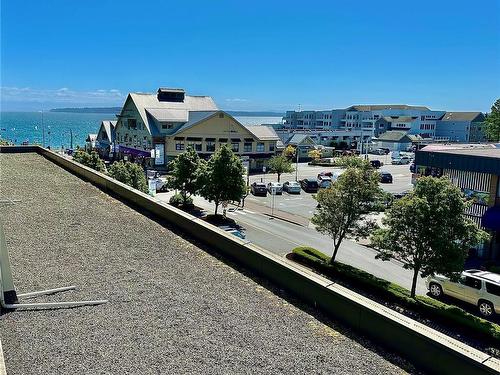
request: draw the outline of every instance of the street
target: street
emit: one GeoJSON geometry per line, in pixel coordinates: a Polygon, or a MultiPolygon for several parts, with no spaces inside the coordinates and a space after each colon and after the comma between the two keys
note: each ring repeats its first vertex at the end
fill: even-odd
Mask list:
{"type": "MultiPolygon", "coordinates": [[[[272,196],[262,197],[255,197],[251,194],[247,197],[244,210],[230,205],[227,211],[227,215],[238,223],[242,228],[247,240],[279,255],[284,256],[297,246],[311,246],[329,255],[333,252],[331,238],[319,233],[308,222],[314,211],[316,203],[311,194],[302,191],[300,195],[289,195],[285,193],[280,196],[275,196],[275,202],[276,216],[283,212],[283,218],[289,221],[270,216],[271,210],[272,196]],[[291,221],[303,223],[299,225],[291,221]]],[[[374,258],[377,252],[373,249],[350,240],[345,240],[342,244],[337,255],[337,260],[361,269],[374,275],[407,288],[411,287],[412,271],[404,269],[400,262],[393,260],[384,262],[374,258]]],[[[398,192],[411,188],[408,166],[389,165],[381,168],[381,170],[388,171],[394,175],[394,184],[381,184],[387,191],[398,192]]],[[[299,166],[299,178],[312,177],[317,175],[325,167],[312,167],[302,162],[299,166]]],[[[200,197],[194,196],[194,204],[208,213],[214,213],[214,205],[200,197]]],[[[250,176],[250,181],[276,181],[275,175],[250,176]]],[[[417,294],[423,294],[427,292],[423,279],[419,279],[417,286],[417,294]]],[[[167,202],[174,192],[156,194],[157,199],[167,202]]],[[[282,175],[281,181],[292,180],[292,175],[282,175]]]]}

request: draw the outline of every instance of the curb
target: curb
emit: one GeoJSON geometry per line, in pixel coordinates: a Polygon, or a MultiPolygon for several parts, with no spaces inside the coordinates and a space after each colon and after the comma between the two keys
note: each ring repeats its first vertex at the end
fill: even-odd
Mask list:
{"type": "Polygon", "coordinates": [[[1,341],[0,339],[0,375],[7,375],[4,358],[1,341]]]}
{"type": "Polygon", "coordinates": [[[305,226],[299,223],[283,217],[277,215],[273,215],[266,213],[264,213],[262,214],[271,218],[278,219],[292,224],[303,227],[305,226]]]}

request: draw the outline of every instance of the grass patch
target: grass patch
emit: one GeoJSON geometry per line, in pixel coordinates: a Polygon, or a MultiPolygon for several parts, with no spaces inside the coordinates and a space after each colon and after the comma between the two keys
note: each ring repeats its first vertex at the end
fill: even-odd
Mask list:
{"type": "Polygon", "coordinates": [[[418,296],[414,299],[410,297],[410,291],[398,285],[372,275],[366,272],[351,266],[337,262],[329,264],[330,257],[312,247],[298,247],[292,250],[294,260],[306,265],[327,276],[331,276],[345,281],[350,285],[371,294],[381,297],[385,300],[399,304],[407,309],[418,313],[425,318],[438,321],[450,325],[456,325],[497,345],[500,345],[500,326],[496,324],[475,316],[458,307],[424,296],[418,296]]]}

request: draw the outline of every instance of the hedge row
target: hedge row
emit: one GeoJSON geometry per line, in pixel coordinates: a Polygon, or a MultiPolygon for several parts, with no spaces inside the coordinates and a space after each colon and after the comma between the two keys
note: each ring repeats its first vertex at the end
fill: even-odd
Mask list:
{"type": "Polygon", "coordinates": [[[337,262],[329,264],[330,257],[311,247],[299,247],[292,250],[294,259],[309,266],[327,276],[332,276],[345,281],[349,284],[368,293],[379,296],[389,301],[397,303],[417,313],[426,318],[443,322],[447,324],[455,324],[468,330],[473,334],[481,336],[485,339],[498,345],[500,344],[500,326],[494,323],[485,320],[468,313],[462,309],[425,296],[418,296],[414,299],[410,297],[410,291],[398,285],[372,275],[366,272],[351,266],[337,262]]]}

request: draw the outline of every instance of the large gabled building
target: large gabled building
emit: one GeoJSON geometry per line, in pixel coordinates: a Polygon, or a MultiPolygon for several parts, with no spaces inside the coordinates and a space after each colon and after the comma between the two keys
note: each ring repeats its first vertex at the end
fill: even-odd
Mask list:
{"type": "Polygon", "coordinates": [[[105,159],[108,159],[112,150],[113,145],[115,140],[115,133],[116,121],[105,120],[101,122],[99,130],[97,134],[96,144],[96,148],[100,156],[105,159]]]}
{"type": "Polygon", "coordinates": [[[250,169],[260,169],[267,159],[276,153],[276,144],[279,139],[273,129],[265,127],[260,128],[244,126],[228,113],[218,109],[214,101],[209,96],[189,96],[181,89],[160,88],[156,94],[146,94],[130,93],[127,98],[118,118],[116,126],[115,149],[119,159],[124,158],[140,162],[147,166],[161,169],[166,168],[168,162],[191,146],[201,157],[208,158],[219,147],[223,144],[229,144],[235,153],[248,159],[250,169]]]}

